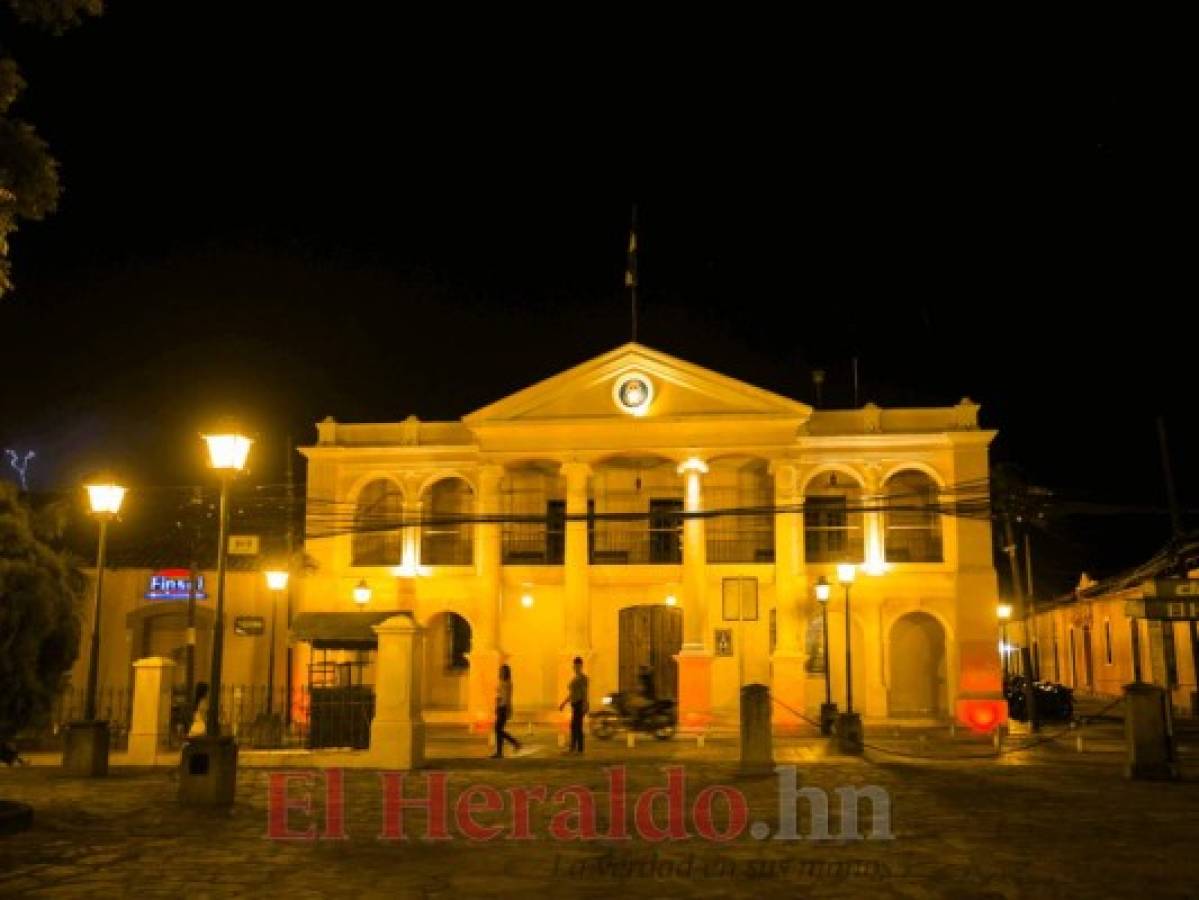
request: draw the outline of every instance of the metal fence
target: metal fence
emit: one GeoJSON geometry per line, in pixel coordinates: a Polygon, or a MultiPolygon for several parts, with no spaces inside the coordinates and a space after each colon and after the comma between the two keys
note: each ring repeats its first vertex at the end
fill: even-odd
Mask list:
{"type": "MultiPolygon", "coordinates": [[[[63,746],[63,733],[67,723],[84,720],[86,701],[86,687],[69,687],[56,697],[46,718],[22,731],[17,737],[16,744],[19,750],[30,751],[60,751],[63,746]]],[[[127,746],[132,704],[132,687],[102,685],[97,689],[96,706],[96,719],[108,722],[110,731],[110,747],[115,750],[125,750],[127,746]]]]}

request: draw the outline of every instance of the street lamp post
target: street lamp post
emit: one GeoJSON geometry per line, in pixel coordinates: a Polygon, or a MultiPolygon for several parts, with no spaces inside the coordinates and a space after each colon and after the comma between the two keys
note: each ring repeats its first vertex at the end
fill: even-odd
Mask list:
{"type": "Polygon", "coordinates": [[[855,580],[857,567],[854,563],[842,563],[837,566],[838,581],[845,589],[845,655],[846,711],[837,716],[837,731],[839,747],[842,753],[857,754],[863,750],[863,739],[861,717],[853,711],[852,698],[851,603],[851,588],[855,580]]]}
{"type": "Polygon", "coordinates": [[[271,618],[268,657],[268,667],[266,693],[266,713],[269,718],[273,713],[273,696],[275,665],[275,655],[277,610],[280,596],[287,590],[289,575],[288,570],[269,570],[264,573],[266,582],[271,594],[271,618]]]}
{"type": "Polygon", "coordinates": [[[829,736],[832,732],[837,713],[837,705],[832,701],[831,690],[831,661],[829,649],[828,605],[831,593],[831,586],[823,574],[815,584],[815,596],[821,608],[821,613],[823,636],[822,649],[825,692],[825,699],[820,709],[820,730],[822,735],[829,736]]]}
{"type": "Polygon", "coordinates": [[[109,743],[108,722],[97,720],[97,694],[98,688],[103,579],[106,562],[107,528],[109,522],[119,513],[126,491],[125,487],[105,479],[85,485],[91,512],[98,520],[99,528],[95,586],[88,672],[83,722],[74,723],[69,727],[63,761],[64,767],[73,774],[102,775],[107,773],[109,743]]]}
{"type": "Polygon", "coordinates": [[[224,629],[225,578],[227,567],[229,512],[229,490],[232,477],[244,469],[252,439],[231,430],[203,435],[207,448],[210,466],[219,473],[221,484],[219,515],[217,566],[217,594],[215,612],[209,697],[204,736],[190,739],[182,752],[179,785],[179,798],[186,803],[207,806],[228,806],[232,804],[236,781],[237,753],[236,741],[222,736],[220,728],[220,708],[224,629]]]}

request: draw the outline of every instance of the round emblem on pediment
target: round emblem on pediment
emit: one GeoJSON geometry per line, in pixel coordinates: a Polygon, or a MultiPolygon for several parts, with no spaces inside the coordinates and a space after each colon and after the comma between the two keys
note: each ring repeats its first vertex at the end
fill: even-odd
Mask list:
{"type": "Polygon", "coordinates": [[[632,372],[621,376],[615,383],[613,393],[614,399],[617,405],[622,411],[632,415],[644,415],[648,410],[653,399],[654,390],[653,383],[648,376],[638,372],[632,372]]]}

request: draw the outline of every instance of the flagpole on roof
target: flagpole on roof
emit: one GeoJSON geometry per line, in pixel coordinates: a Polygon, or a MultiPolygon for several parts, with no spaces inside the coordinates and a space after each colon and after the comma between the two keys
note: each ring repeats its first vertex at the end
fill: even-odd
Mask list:
{"type": "Polygon", "coordinates": [[[638,317],[637,298],[638,284],[637,261],[637,206],[633,203],[628,245],[625,279],[625,286],[630,290],[631,316],[631,340],[636,343],[638,328],[638,317]]]}

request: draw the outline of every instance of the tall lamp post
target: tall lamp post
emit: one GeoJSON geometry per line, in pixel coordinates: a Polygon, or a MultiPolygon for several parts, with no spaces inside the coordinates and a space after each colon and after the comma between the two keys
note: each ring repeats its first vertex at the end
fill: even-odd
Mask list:
{"type": "Polygon", "coordinates": [[[1012,615],[1012,605],[1005,603],[1000,603],[996,609],[997,617],[1000,621],[1001,633],[1000,647],[1003,670],[1003,675],[1005,690],[1009,677],[1009,649],[1007,635],[1007,625],[1012,615]]]}
{"type": "Polygon", "coordinates": [[[224,627],[225,578],[227,566],[229,509],[228,497],[231,478],[244,469],[252,442],[250,438],[231,430],[203,435],[208,451],[210,467],[218,472],[221,483],[217,564],[217,596],[215,608],[209,702],[206,719],[205,735],[189,739],[183,748],[179,782],[179,799],[184,803],[205,806],[228,806],[232,804],[236,785],[237,745],[234,739],[223,737],[220,730],[220,709],[224,627]]]}
{"type": "Polygon", "coordinates": [[[218,738],[220,734],[220,718],[219,714],[223,653],[225,584],[227,564],[229,511],[228,500],[230,481],[235,474],[243,470],[252,443],[251,439],[235,432],[205,434],[210,466],[219,473],[221,485],[219,516],[217,591],[214,626],[210,696],[206,726],[207,735],[218,738]]]}
{"type": "Polygon", "coordinates": [[[822,650],[825,692],[825,699],[820,709],[820,730],[822,735],[827,736],[831,734],[837,713],[837,705],[832,701],[831,690],[831,662],[829,648],[828,606],[831,594],[831,586],[826,577],[821,575],[815,585],[815,596],[821,608],[821,614],[823,634],[822,650]]]}
{"type": "Polygon", "coordinates": [[[266,693],[266,706],[265,710],[268,717],[273,715],[273,696],[275,665],[276,627],[278,606],[280,597],[287,589],[289,578],[289,572],[285,569],[275,569],[264,572],[267,586],[271,593],[271,618],[268,657],[268,667],[266,693]]]}
{"type": "Polygon", "coordinates": [[[845,661],[846,711],[837,716],[837,733],[840,752],[855,754],[863,750],[863,740],[861,716],[853,711],[852,696],[851,605],[851,589],[856,577],[857,566],[852,563],[842,563],[837,566],[838,581],[845,589],[845,661]]]}
{"type": "Polygon", "coordinates": [[[119,513],[126,491],[125,487],[107,480],[100,480],[85,486],[91,511],[98,521],[99,529],[94,599],[87,685],[85,698],[84,721],[70,724],[63,760],[64,767],[73,774],[90,775],[102,775],[107,773],[109,744],[108,722],[97,720],[97,703],[103,579],[106,562],[107,528],[109,522],[119,513]]]}

